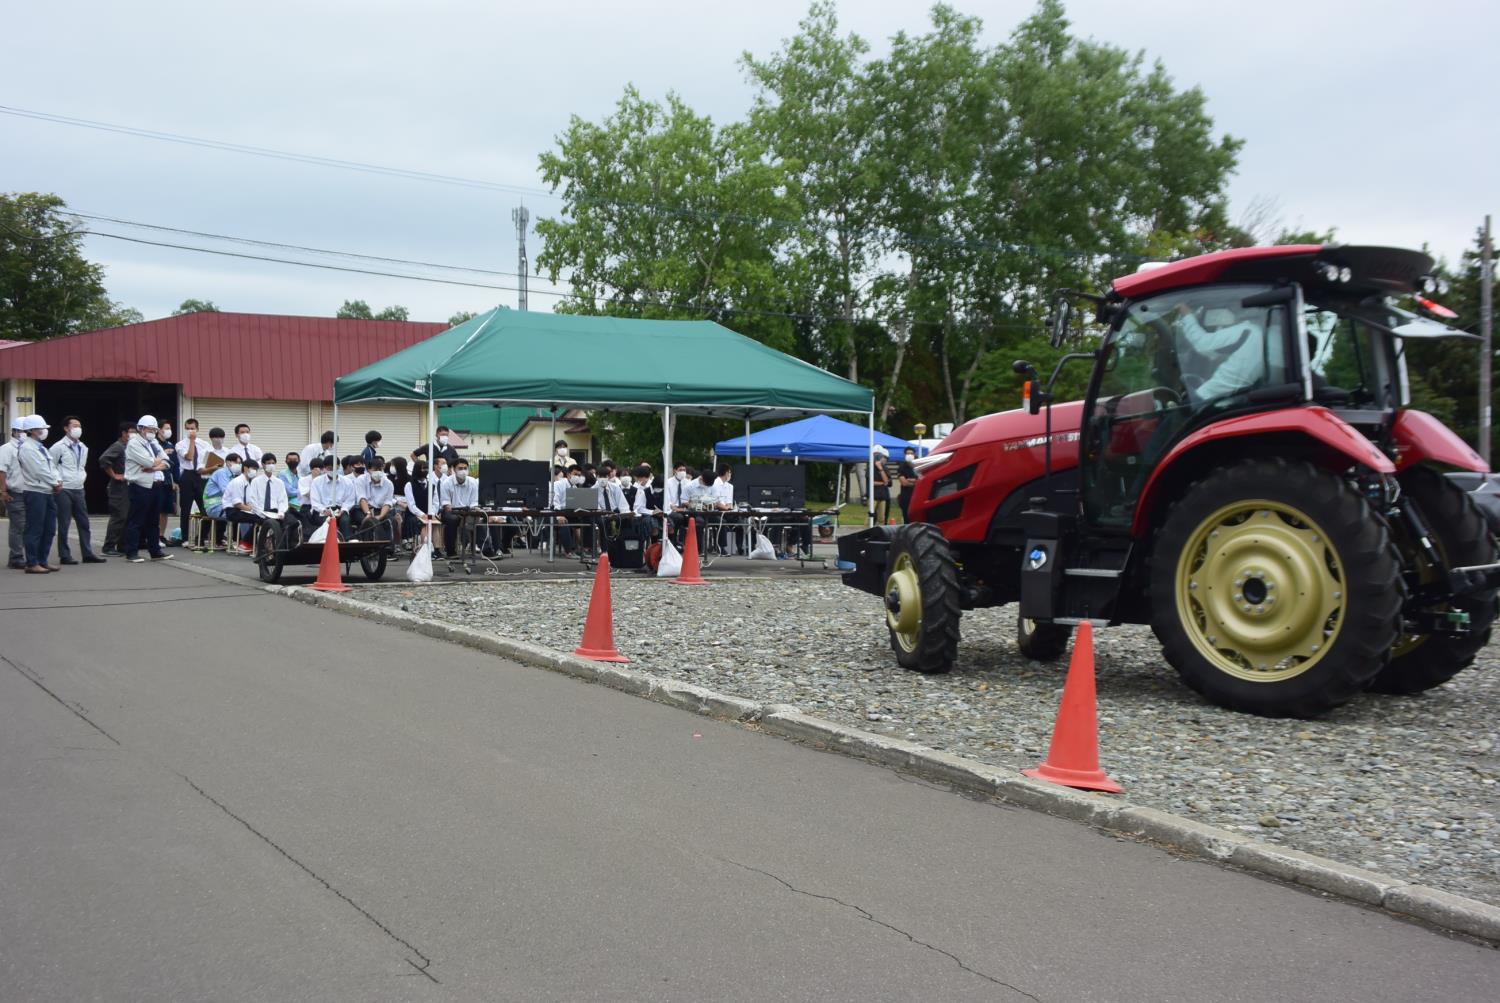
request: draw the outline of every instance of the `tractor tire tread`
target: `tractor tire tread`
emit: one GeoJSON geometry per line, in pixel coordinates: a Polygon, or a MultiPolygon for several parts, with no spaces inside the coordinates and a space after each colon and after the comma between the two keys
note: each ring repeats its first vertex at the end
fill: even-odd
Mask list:
{"type": "Polygon", "coordinates": [[[910,551],[921,589],[923,618],[920,642],[914,651],[904,651],[892,633],[891,644],[902,667],[926,674],[942,674],[950,672],[957,660],[961,614],[958,574],[946,539],[937,527],[924,523],[912,523],[901,527],[892,548],[893,556],[902,545],[910,551]]]}

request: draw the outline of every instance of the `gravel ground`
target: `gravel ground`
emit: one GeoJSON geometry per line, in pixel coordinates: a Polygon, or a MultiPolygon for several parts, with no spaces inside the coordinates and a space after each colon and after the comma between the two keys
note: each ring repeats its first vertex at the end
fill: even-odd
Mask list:
{"type": "MultiPolygon", "coordinates": [[[[1147,628],[1125,627],[1096,631],[1101,759],[1131,800],[1296,848],[1500,904],[1500,681],[1500,653],[1493,645],[1457,680],[1418,698],[1366,696],[1319,721],[1272,720],[1218,710],[1178,683],[1147,628]]],[[[686,589],[631,575],[614,576],[615,642],[636,668],[758,701],[786,703],[827,719],[912,740],[988,763],[1018,767],[1035,765],[1046,752],[1067,665],[1031,662],[1014,645],[1014,607],[965,613],[959,667],[948,676],[924,676],[902,670],[893,661],[878,599],[844,587],[835,579],[716,581],[708,588],[686,589]]],[[[530,582],[361,588],[360,598],[562,649],[577,645],[588,597],[588,582],[530,582]]]]}

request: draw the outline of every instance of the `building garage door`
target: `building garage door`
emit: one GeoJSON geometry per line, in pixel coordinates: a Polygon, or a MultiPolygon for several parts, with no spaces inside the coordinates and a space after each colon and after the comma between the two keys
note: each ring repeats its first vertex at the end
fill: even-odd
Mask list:
{"type": "MultiPolygon", "coordinates": [[[[426,405],[393,403],[363,403],[339,406],[338,410],[339,455],[355,454],[364,448],[366,432],[377,430],[382,434],[382,452],[388,458],[406,454],[426,441],[425,430],[426,405]]],[[[321,415],[318,427],[319,432],[333,428],[333,406],[325,402],[321,407],[321,415]]]]}
{"type": "Polygon", "coordinates": [[[251,425],[252,443],[281,457],[288,451],[300,450],[315,436],[310,433],[308,402],[194,398],[191,402],[190,416],[198,419],[201,437],[207,438],[209,430],[217,425],[226,431],[226,444],[234,444],[233,426],[242,422],[251,425]]]}

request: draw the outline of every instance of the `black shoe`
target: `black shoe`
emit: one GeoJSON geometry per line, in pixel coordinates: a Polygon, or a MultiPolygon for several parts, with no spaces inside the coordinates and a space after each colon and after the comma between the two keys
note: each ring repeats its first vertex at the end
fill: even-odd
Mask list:
{"type": "Polygon", "coordinates": [[[75,565],[80,564],[78,560],[70,558],[64,558],[59,561],[59,565],[75,565]]]}
{"type": "Polygon", "coordinates": [[[81,560],[85,564],[98,564],[107,563],[107,561],[102,557],[94,555],[87,555],[81,560]]]}
{"type": "Polygon", "coordinates": [[[116,548],[110,548],[106,547],[101,550],[101,554],[108,556],[126,556],[123,552],[116,548]]]}
{"type": "Polygon", "coordinates": [[[20,570],[24,570],[27,566],[24,561],[10,561],[7,566],[11,569],[20,570]]]}

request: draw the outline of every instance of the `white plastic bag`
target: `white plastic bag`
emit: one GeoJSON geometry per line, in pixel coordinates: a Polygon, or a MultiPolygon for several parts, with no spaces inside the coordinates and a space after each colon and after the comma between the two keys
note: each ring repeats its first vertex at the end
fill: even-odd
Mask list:
{"type": "Polygon", "coordinates": [[[657,571],[657,577],[676,577],[680,575],[682,568],[682,556],[671,541],[664,535],[662,541],[662,549],[657,571]]]}
{"type": "Polygon", "coordinates": [[[320,544],[325,542],[328,530],[328,521],[321,522],[306,542],[314,544],[320,544]]]}
{"type": "Polygon", "coordinates": [[[430,542],[424,542],[413,556],[406,573],[407,580],[418,584],[431,582],[433,577],[432,556],[432,548],[430,542]]]}
{"type": "Polygon", "coordinates": [[[763,533],[756,532],[754,540],[754,544],[748,558],[776,561],[776,551],[769,537],[763,533]]]}

